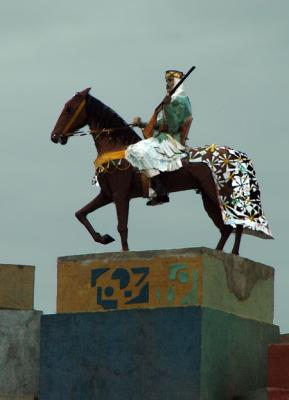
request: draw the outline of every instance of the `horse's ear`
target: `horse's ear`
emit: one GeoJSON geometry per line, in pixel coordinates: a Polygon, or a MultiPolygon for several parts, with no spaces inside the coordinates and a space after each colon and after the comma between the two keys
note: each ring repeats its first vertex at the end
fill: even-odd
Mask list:
{"type": "Polygon", "coordinates": [[[91,89],[92,88],[87,88],[82,91],[78,93],[80,94],[80,95],[84,97],[86,97],[91,89]]]}

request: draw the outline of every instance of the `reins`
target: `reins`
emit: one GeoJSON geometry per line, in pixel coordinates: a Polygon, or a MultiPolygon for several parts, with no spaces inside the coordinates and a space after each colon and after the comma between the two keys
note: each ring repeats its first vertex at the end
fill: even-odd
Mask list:
{"type": "Polygon", "coordinates": [[[70,134],[69,134],[65,136],[71,137],[76,136],[82,136],[91,135],[96,137],[97,138],[104,133],[107,134],[109,134],[115,131],[120,130],[127,129],[131,129],[131,127],[135,126],[135,125],[131,123],[126,126],[122,127],[110,128],[101,128],[94,130],[78,130],[70,134]]]}
{"type": "MultiPolygon", "coordinates": [[[[66,137],[70,137],[92,135],[95,140],[99,138],[102,134],[110,134],[117,131],[130,130],[134,125],[133,123],[122,126],[115,127],[109,128],[105,128],[97,127],[97,129],[89,130],[76,130],[71,133],[67,133],[85,106],[87,100],[83,99],[74,112],[71,118],[67,123],[63,131],[63,133],[66,137]]],[[[98,156],[95,161],[96,173],[97,176],[100,173],[107,173],[111,165],[112,164],[116,169],[121,170],[125,170],[130,168],[130,164],[124,167],[121,167],[121,162],[125,157],[125,149],[120,150],[107,152],[98,156]]]]}

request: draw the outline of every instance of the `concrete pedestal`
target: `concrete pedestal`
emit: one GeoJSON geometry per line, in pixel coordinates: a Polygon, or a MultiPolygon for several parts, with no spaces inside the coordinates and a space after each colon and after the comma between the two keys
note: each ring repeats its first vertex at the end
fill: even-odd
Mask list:
{"type": "Polygon", "coordinates": [[[273,325],[242,318],[220,311],[198,306],[189,306],[142,310],[113,311],[104,313],[83,313],[43,316],[41,330],[41,355],[40,396],[41,400],[94,400],[231,400],[235,396],[246,393],[258,387],[266,387],[267,375],[267,344],[279,341],[279,328],[273,325]]]}
{"type": "Polygon", "coordinates": [[[0,399],[5,398],[10,398],[21,397],[28,400],[38,393],[39,367],[40,328],[40,320],[42,312],[30,310],[18,311],[20,310],[0,310],[0,399]]]}
{"type": "Polygon", "coordinates": [[[269,348],[269,358],[268,379],[268,383],[270,387],[276,387],[286,389],[289,391],[289,343],[281,343],[279,344],[272,344],[269,348]]]}
{"type": "Polygon", "coordinates": [[[0,400],[34,400],[37,398],[34,396],[4,396],[6,395],[2,396],[0,394],[0,400]]]}
{"type": "Polygon", "coordinates": [[[289,398],[289,390],[284,389],[280,388],[276,388],[272,387],[273,388],[263,388],[252,392],[245,396],[235,398],[232,400],[288,400],[289,398]]]}
{"type": "Polygon", "coordinates": [[[134,252],[93,254],[89,255],[62,257],[58,259],[57,313],[103,311],[129,309],[139,309],[201,305],[261,321],[269,323],[273,323],[274,275],[273,268],[247,259],[204,248],[191,248],[187,249],[134,252]]]}
{"type": "Polygon", "coordinates": [[[35,266],[12,265],[14,264],[0,264],[0,309],[9,309],[28,310],[33,308],[34,298],[34,278],[35,266]]]}

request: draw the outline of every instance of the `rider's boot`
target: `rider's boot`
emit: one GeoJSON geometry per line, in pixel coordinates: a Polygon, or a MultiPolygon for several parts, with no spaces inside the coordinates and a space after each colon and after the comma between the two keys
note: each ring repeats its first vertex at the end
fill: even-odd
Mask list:
{"type": "Polygon", "coordinates": [[[149,206],[153,206],[169,202],[169,198],[166,186],[164,182],[164,177],[162,173],[158,175],[154,176],[151,180],[152,187],[156,193],[156,196],[154,197],[146,203],[149,206]]]}

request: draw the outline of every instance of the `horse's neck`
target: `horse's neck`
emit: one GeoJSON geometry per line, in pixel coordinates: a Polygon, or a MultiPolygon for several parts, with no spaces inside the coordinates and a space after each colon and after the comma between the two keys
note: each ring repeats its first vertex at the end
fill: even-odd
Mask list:
{"type": "Polygon", "coordinates": [[[94,142],[98,155],[108,152],[116,151],[124,149],[128,146],[118,141],[113,140],[107,131],[105,130],[96,123],[92,123],[91,125],[90,123],[90,129],[94,132],[93,137],[94,142]]]}
{"type": "MultiPolygon", "coordinates": [[[[129,143],[122,142],[121,140],[115,140],[112,136],[107,130],[109,129],[113,130],[117,128],[122,128],[127,129],[128,127],[127,123],[119,116],[115,112],[105,105],[100,101],[91,96],[90,102],[90,106],[88,122],[90,129],[96,133],[93,135],[94,141],[98,154],[102,154],[106,152],[121,150],[127,147],[129,143]]],[[[134,133],[134,134],[128,131],[132,137],[131,141],[134,143],[141,139],[134,133]]]]}
{"type": "MultiPolygon", "coordinates": [[[[105,133],[101,134],[101,137],[97,137],[97,134],[93,136],[94,141],[97,152],[99,155],[108,152],[117,151],[126,148],[127,146],[116,143],[110,139],[109,135],[105,133]]],[[[97,127],[91,127],[91,130],[98,130],[97,127]]]]}

